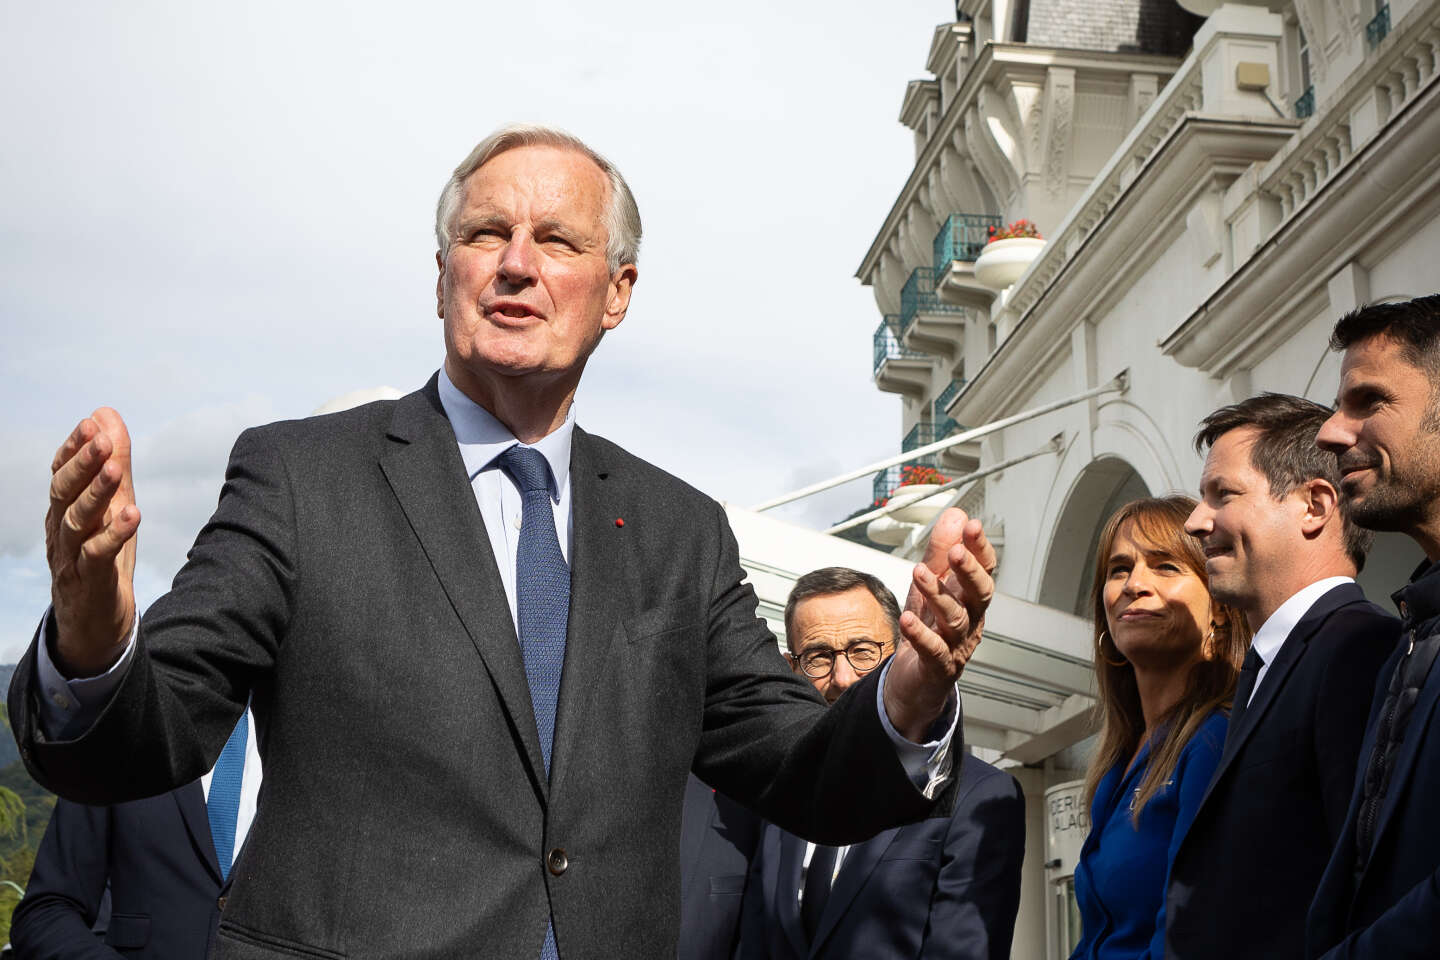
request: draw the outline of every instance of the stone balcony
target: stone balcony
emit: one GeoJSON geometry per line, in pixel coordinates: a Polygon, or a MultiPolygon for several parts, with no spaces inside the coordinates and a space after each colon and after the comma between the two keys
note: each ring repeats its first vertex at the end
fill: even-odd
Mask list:
{"type": "MultiPolygon", "coordinates": [[[[935,267],[935,239],[954,214],[1034,220],[1044,229],[1063,220],[1180,64],[1179,58],[1148,54],[1083,51],[1021,43],[986,43],[975,56],[954,57],[941,81],[916,81],[907,95],[902,118],[921,134],[916,164],[860,265],[856,277],[872,288],[882,314],[899,313],[902,288],[918,267],[935,267]]],[[[941,35],[940,41],[962,45],[971,42],[967,28],[941,35]]],[[[968,262],[954,259],[945,263],[942,280],[950,275],[950,264],[968,262]]]]}
{"type": "Polygon", "coordinates": [[[873,374],[876,385],[881,391],[919,397],[929,387],[935,360],[927,354],[905,346],[899,335],[899,317],[887,316],[879,324],[873,336],[873,374]]]}

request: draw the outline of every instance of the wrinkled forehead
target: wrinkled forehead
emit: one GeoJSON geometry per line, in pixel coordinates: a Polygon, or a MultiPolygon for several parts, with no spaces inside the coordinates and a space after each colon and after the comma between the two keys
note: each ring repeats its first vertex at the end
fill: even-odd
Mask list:
{"type": "Polygon", "coordinates": [[[463,210],[498,208],[505,209],[522,206],[552,213],[562,209],[574,214],[602,219],[610,190],[609,179],[601,168],[582,152],[568,148],[546,145],[514,146],[493,156],[467,177],[463,185],[461,206],[463,210]]]}
{"type": "Polygon", "coordinates": [[[857,639],[886,640],[891,636],[892,631],[883,608],[870,592],[861,586],[844,593],[819,595],[806,598],[798,603],[793,614],[794,632],[788,639],[793,648],[798,649],[802,646],[827,646],[840,649],[857,639]]]}
{"type": "Polygon", "coordinates": [[[1378,379],[1409,371],[1424,372],[1423,361],[1412,346],[1384,333],[1378,333],[1345,348],[1341,361],[1341,376],[1342,386],[1348,379],[1371,378],[1378,379]]]}

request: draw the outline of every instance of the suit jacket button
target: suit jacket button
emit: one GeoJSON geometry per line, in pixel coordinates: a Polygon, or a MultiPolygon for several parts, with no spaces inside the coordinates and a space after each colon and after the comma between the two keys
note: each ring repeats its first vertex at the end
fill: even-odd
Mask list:
{"type": "Polygon", "coordinates": [[[568,858],[563,848],[556,848],[551,850],[548,854],[546,860],[548,869],[551,874],[558,877],[564,873],[568,867],[568,858]]]}
{"type": "Polygon", "coordinates": [[[223,895],[218,898],[216,903],[219,910],[223,912],[227,906],[228,897],[223,895]]]}

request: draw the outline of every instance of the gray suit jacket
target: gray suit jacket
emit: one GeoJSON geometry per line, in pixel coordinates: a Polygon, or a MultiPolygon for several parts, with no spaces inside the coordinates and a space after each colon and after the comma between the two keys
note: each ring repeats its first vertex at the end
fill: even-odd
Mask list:
{"type": "Polygon", "coordinates": [[[220,959],[479,956],[535,960],[550,913],[564,960],[675,956],[680,807],[689,770],[792,832],[830,843],[855,842],[888,826],[948,810],[949,795],[927,802],[907,779],[877,716],[873,676],[831,709],[786,668],[757,610],[722,509],[711,499],[607,442],[577,430],[572,449],[573,546],[570,622],[550,779],[546,781],[517,637],[477,506],[433,380],[418,393],[342,413],[245,431],[235,445],[219,504],[171,589],[143,617],[136,653],[118,690],[93,726],[71,742],[47,742],[38,726],[33,647],[16,671],[8,703],[22,755],[38,782],[80,803],[111,803],[159,793],[195,779],[211,766],[250,696],[266,773],[260,808],[233,880],[214,955],[220,959]]]}

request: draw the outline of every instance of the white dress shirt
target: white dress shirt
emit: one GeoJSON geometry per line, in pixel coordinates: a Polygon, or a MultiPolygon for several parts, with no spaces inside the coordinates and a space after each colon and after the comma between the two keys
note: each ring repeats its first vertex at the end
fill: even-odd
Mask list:
{"type": "MultiPolygon", "coordinates": [[[[796,892],[796,901],[803,906],[804,893],[809,877],[809,870],[817,845],[812,842],[807,842],[801,873],[801,882],[796,892]]],[[[836,847],[836,857],[831,874],[828,880],[829,885],[833,887],[834,881],[837,877],[849,849],[849,845],[836,847]]]]}
{"type": "MultiPolygon", "coordinates": [[[[438,376],[438,396],[454,432],[502,580],[513,623],[517,622],[516,562],[524,499],[514,482],[494,459],[519,441],[498,419],[455,387],[442,367],[438,376]]],[[[37,671],[42,691],[41,725],[48,734],[65,728],[80,732],[86,729],[118,685],[133,650],[139,616],[123,655],[105,673],[93,678],[70,680],[63,677],[50,659],[45,641],[38,644],[37,671]]],[[[953,695],[939,726],[948,726],[943,735],[922,745],[909,741],[894,728],[884,708],[883,690],[890,663],[884,664],[876,696],[880,719],[910,780],[928,797],[933,797],[948,779],[952,764],[950,745],[959,721],[958,694],[953,695]]],[[[573,532],[569,470],[576,411],[573,402],[562,425],[531,446],[544,456],[552,472],[551,499],[560,548],[568,564],[573,532]]]]}
{"type": "Polygon", "coordinates": [[[1349,576],[1336,576],[1317,581],[1301,589],[1284,602],[1265,622],[1252,638],[1252,646],[1263,662],[1256,675],[1255,683],[1246,706],[1253,702],[1270,667],[1293,629],[1319,599],[1337,586],[1355,581],[1349,576]]]}

